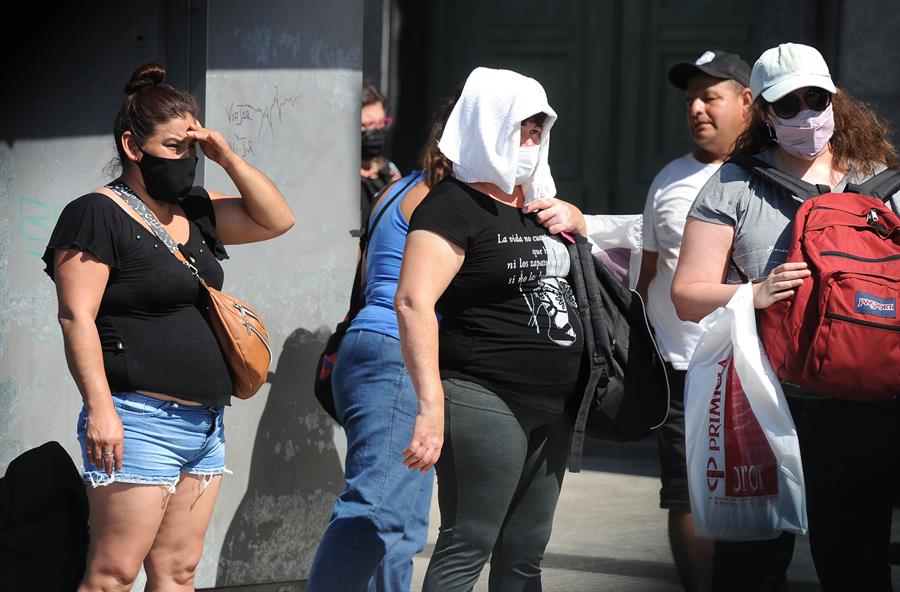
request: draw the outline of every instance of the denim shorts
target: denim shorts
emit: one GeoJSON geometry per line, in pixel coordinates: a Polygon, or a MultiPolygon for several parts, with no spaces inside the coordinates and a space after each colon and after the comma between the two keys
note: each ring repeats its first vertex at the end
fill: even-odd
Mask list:
{"type": "Polygon", "coordinates": [[[136,392],[113,392],[113,403],[124,427],[123,460],[121,470],[109,475],[103,469],[92,464],[86,454],[86,436],[87,414],[83,407],[78,419],[77,434],[82,450],[83,480],[95,487],[110,484],[114,482],[157,485],[164,485],[173,492],[183,472],[208,478],[228,472],[225,465],[224,407],[191,406],[147,396],[136,392]]]}

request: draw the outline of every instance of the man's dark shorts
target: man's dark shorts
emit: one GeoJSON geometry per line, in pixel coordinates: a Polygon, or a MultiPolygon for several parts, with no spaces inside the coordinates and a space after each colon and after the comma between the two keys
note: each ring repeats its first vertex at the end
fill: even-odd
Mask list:
{"type": "Polygon", "coordinates": [[[685,442],[684,393],[686,371],[674,369],[667,361],[665,365],[670,388],[670,407],[667,422],[657,430],[658,449],[660,460],[660,469],[662,485],[660,492],[660,508],[673,509],[690,512],[690,505],[687,476],[685,442]]]}

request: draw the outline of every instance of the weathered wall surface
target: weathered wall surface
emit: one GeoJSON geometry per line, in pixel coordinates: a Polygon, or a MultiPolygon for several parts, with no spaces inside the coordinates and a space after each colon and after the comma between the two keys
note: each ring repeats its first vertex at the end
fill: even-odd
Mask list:
{"type": "MultiPolygon", "coordinates": [[[[206,124],[222,131],[240,154],[266,172],[288,196],[301,223],[285,237],[249,248],[233,247],[230,271],[239,282],[229,284],[265,311],[278,311],[268,323],[284,339],[268,395],[235,405],[229,424],[229,448],[238,440],[242,451],[229,457],[235,483],[222,496],[218,512],[232,519],[217,521],[207,541],[223,545],[218,557],[218,586],[305,578],[343,474],[332,438],[333,425],[319,408],[310,390],[316,357],[322,346],[321,326],[332,326],[344,313],[356,245],[348,233],[353,221],[352,211],[357,192],[359,93],[360,86],[361,3],[356,0],[330,2],[326,11],[316,1],[265,3],[264,11],[240,1],[211,3],[209,15],[208,64],[206,83],[206,124]]],[[[229,188],[225,173],[213,165],[205,168],[208,186],[229,188]]]]}

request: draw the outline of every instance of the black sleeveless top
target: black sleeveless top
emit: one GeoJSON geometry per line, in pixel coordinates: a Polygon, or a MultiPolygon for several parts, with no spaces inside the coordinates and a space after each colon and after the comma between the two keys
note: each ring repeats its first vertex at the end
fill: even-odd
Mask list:
{"type": "MultiPolygon", "coordinates": [[[[208,321],[206,296],[191,272],[170,253],[159,239],[135,220],[108,196],[92,192],[71,202],[62,211],[43,257],[48,275],[54,278],[54,249],[74,249],[88,252],[110,267],[110,276],[101,301],[96,321],[100,339],[106,376],[112,391],[143,390],[170,395],[208,405],[230,404],[232,383],[226,362],[208,321]]],[[[196,186],[182,205],[189,222],[190,234],[183,250],[190,255],[203,278],[213,287],[221,290],[224,276],[219,260],[228,257],[215,231],[215,218],[211,200],[204,189],[196,186]]]]}

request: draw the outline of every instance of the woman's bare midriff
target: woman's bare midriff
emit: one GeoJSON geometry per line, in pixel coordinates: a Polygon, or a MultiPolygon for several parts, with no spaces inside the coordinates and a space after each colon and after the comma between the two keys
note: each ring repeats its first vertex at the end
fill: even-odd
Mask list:
{"type": "Polygon", "coordinates": [[[143,395],[162,400],[175,402],[187,406],[200,407],[204,406],[203,404],[164,394],[141,390],[135,391],[143,395]]]}

